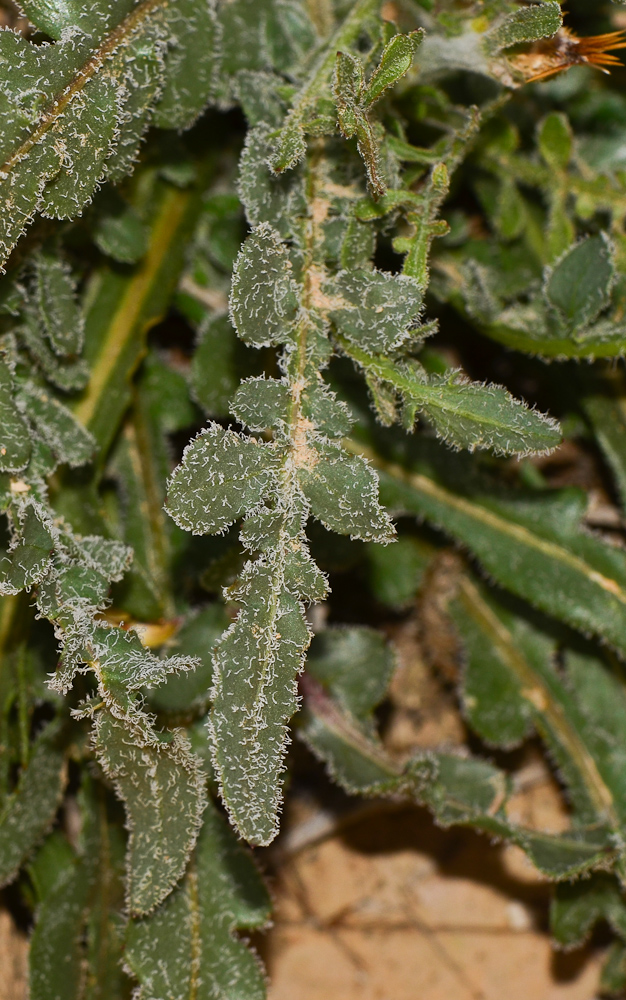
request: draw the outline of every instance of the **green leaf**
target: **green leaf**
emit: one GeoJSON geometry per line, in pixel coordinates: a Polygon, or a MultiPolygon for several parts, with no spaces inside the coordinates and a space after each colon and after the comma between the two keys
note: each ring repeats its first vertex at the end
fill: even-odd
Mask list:
{"type": "Polygon", "coordinates": [[[541,154],[549,167],[556,170],[566,170],[572,156],[573,148],[573,135],[571,126],[566,116],[560,113],[554,112],[545,117],[540,124],[538,131],[538,144],[541,154]]]}
{"type": "Polygon", "coordinates": [[[489,834],[510,839],[525,850],[539,869],[555,879],[568,878],[602,865],[608,845],[599,830],[588,836],[575,833],[558,836],[543,834],[515,826],[507,820],[504,808],[509,790],[505,775],[491,764],[477,759],[432,752],[418,754],[402,769],[389,759],[375,739],[360,725],[330,700],[317,683],[309,679],[305,687],[307,711],[304,737],[315,754],[325,762],[331,775],[349,794],[372,795],[400,795],[427,805],[442,825],[462,824],[472,826],[489,834]]]}
{"type": "Polygon", "coordinates": [[[148,249],[149,229],[133,206],[107,189],[105,197],[99,197],[92,234],[92,238],[102,253],[122,263],[133,264],[142,258],[148,249]]]}
{"type": "Polygon", "coordinates": [[[487,742],[510,749],[527,735],[530,723],[542,738],[567,787],[577,823],[608,827],[618,835],[624,822],[622,764],[619,754],[610,748],[626,716],[626,704],[620,686],[600,661],[590,655],[584,658],[569,651],[565,655],[566,670],[563,678],[554,667],[556,640],[532,622],[464,579],[461,583],[459,598],[452,607],[452,613],[466,648],[468,661],[463,681],[463,699],[469,722],[487,742]]]}
{"type": "Polygon", "coordinates": [[[212,424],[199,435],[185,449],[181,463],[172,475],[168,484],[167,511],[179,526],[196,534],[215,534],[223,531],[241,515],[252,511],[259,506],[266,495],[276,489],[277,456],[272,447],[244,439],[239,435],[216,424],[212,424]]]}
{"type": "Polygon", "coordinates": [[[239,193],[250,226],[257,226],[265,222],[287,239],[294,229],[294,218],[305,211],[304,185],[302,171],[297,169],[286,176],[275,176],[271,172],[267,162],[272,150],[271,139],[272,130],[266,124],[262,123],[248,132],[239,165],[239,193]]]}
{"type": "Polygon", "coordinates": [[[264,1000],[266,993],[263,971],[257,958],[234,934],[239,930],[257,930],[269,920],[270,900],[253,861],[214,808],[210,805],[205,812],[203,826],[184,881],[150,917],[130,922],[124,959],[139,983],[138,1000],[166,996],[172,1000],[206,1000],[218,996],[227,1000],[264,1000]]]}
{"type": "Polygon", "coordinates": [[[400,535],[393,546],[374,544],[367,547],[367,558],[369,569],[369,581],[373,596],[382,604],[392,608],[401,609],[408,607],[415,598],[421,585],[424,573],[432,557],[432,551],[417,539],[410,536],[400,535]]]}
{"type": "Polygon", "coordinates": [[[417,50],[424,36],[424,31],[414,31],[407,35],[399,34],[394,36],[386,45],[379,64],[370,79],[363,93],[362,100],[364,106],[369,107],[381,98],[386,91],[392,87],[410,70],[417,50]]]}
{"type": "Polygon", "coordinates": [[[296,315],[297,301],[287,248],[278,235],[269,225],[262,224],[247,238],[237,259],[233,273],[230,304],[232,321],[240,337],[245,343],[255,347],[261,347],[284,341],[288,335],[296,315]]]}
{"type": "Polygon", "coordinates": [[[381,271],[345,271],[326,286],[328,294],[341,297],[347,304],[331,308],[329,317],[349,340],[366,350],[390,351],[398,347],[412,336],[412,327],[418,320],[422,304],[422,295],[413,280],[403,275],[391,275],[381,271]]]}
{"type": "Polygon", "coordinates": [[[545,295],[548,302],[556,311],[560,319],[569,329],[576,330],[595,321],[610,302],[610,294],[615,278],[615,269],[612,246],[607,237],[602,234],[584,240],[565,253],[548,274],[545,285],[545,295]]]}
{"type": "Polygon", "coordinates": [[[550,926],[555,941],[562,947],[577,947],[583,944],[599,920],[604,918],[620,936],[626,935],[626,904],[617,881],[608,875],[595,874],[590,879],[571,884],[562,884],[557,887],[553,899],[550,912],[550,926]]]}
{"type": "Polygon", "coordinates": [[[602,972],[600,986],[603,992],[611,996],[620,996],[626,987],[626,947],[622,941],[615,941],[609,950],[607,958],[602,972]]]}
{"type": "MultiPolygon", "coordinates": [[[[501,386],[471,382],[459,370],[428,376],[420,364],[411,361],[393,363],[383,357],[372,355],[341,337],[338,341],[343,350],[365,370],[371,391],[380,399],[380,384],[401,396],[404,404],[403,422],[408,429],[412,429],[417,411],[433,423],[438,436],[455,448],[475,449],[490,449],[499,455],[544,453],[558,446],[561,440],[560,428],[555,420],[528,407],[501,386]]],[[[383,410],[384,422],[390,423],[395,416],[394,410],[383,410]]]]}
{"type": "Polygon", "coordinates": [[[77,860],[72,867],[63,874],[55,888],[39,907],[36,925],[31,938],[29,953],[29,995],[35,1000],[80,1000],[83,975],[83,955],[81,941],[85,921],[84,916],[89,890],[89,881],[81,863],[77,860]],[[61,954],[64,961],[58,961],[61,954]]]}
{"type": "Polygon", "coordinates": [[[261,431],[268,428],[284,429],[287,425],[291,400],[291,393],[288,381],[261,377],[243,380],[232,401],[231,410],[238,421],[253,431],[261,431]]]}
{"type": "Polygon", "coordinates": [[[166,70],[166,81],[155,107],[154,123],[158,128],[187,129],[192,125],[205,108],[214,94],[219,57],[218,48],[221,36],[215,10],[214,0],[177,0],[168,13],[168,25],[171,49],[167,55],[166,70]]]}
{"type": "Polygon", "coordinates": [[[27,426],[18,409],[13,398],[13,381],[10,369],[4,361],[0,360],[0,471],[15,473],[25,468],[30,458],[31,452],[31,444],[27,426]]]}
{"type": "Polygon", "coordinates": [[[38,737],[31,749],[28,764],[21,772],[15,789],[0,806],[0,885],[5,885],[12,880],[52,824],[60,803],[66,782],[65,756],[58,743],[58,727],[51,723],[38,737]]]}
{"type": "Polygon", "coordinates": [[[504,455],[517,454],[545,453],[557,447],[562,441],[560,426],[555,420],[530,408],[523,402],[514,398],[505,388],[497,385],[471,382],[457,371],[444,375],[430,377],[427,390],[415,393],[414,404],[433,424],[439,437],[454,447],[472,450],[487,448],[504,455]]]}
{"type": "Polygon", "coordinates": [[[324,685],[344,709],[363,723],[371,723],[373,711],[383,699],[389,685],[395,665],[395,656],[381,633],[371,627],[330,627],[314,637],[307,661],[307,672],[324,685]]]}
{"type": "Polygon", "coordinates": [[[95,748],[104,768],[126,806],[129,835],[127,862],[127,903],[131,913],[137,915],[150,912],[165,899],[184,871],[198,835],[205,800],[199,763],[191,753],[186,738],[178,732],[168,742],[154,738],[148,742],[137,727],[133,733],[128,721],[123,722],[104,710],[96,718],[95,748]]]}
{"type": "MultiPolygon", "coordinates": [[[[360,100],[363,81],[363,68],[361,62],[349,53],[337,51],[333,89],[339,107],[340,115],[347,105],[354,104],[360,100]]],[[[342,126],[342,130],[346,135],[346,131],[342,126]]]]}
{"type": "Polygon", "coordinates": [[[16,594],[23,589],[31,586],[40,580],[48,568],[54,547],[54,542],[50,520],[43,508],[34,501],[24,500],[18,507],[17,512],[15,537],[6,554],[0,554],[0,594],[16,594]]]}
{"type": "Polygon", "coordinates": [[[227,315],[209,316],[202,324],[198,332],[199,341],[192,360],[190,376],[193,396],[207,414],[212,416],[223,415],[228,412],[228,405],[238,386],[237,367],[238,342],[232,325],[227,315]]]}
{"type": "Polygon", "coordinates": [[[37,306],[46,334],[55,353],[62,356],[79,354],[82,349],[84,337],[84,321],[76,300],[75,288],[70,269],[60,256],[57,247],[49,246],[41,251],[34,257],[35,273],[35,291],[37,306]]]}
{"type": "Polygon", "coordinates": [[[392,541],[394,529],[388,515],[378,502],[378,479],[372,468],[359,456],[347,455],[342,449],[330,444],[315,441],[308,463],[298,469],[298,478],[303,491],[311,506],[311,513],[330,530],[366,541],[392,541]]]}
{"type": "Polygon", "coordinates": [[[619,649],[626,650],[626,558],[621,550],[581,531],[580,524],[584,511],[584,500],[577,491],[502,499],[463,485],[463,471],[458,467],[454,492],[442,484],[428,467],[422,472],[408,473],[396,466],[387,466],[381,476],[382,494],[385,503],[396,513],[413,513],[442,528],[473,552],[484,569],[500,584],[550,615],[584,632],[598,635],[619,649]]]}
{"type": "Polygon", "coordinates": [[[59,460],[73,467],[84,465],[92,458],[96,449],[96,442],[92,434],[76,420],[71,411],[45,389],[32,383],[26,383],[21,388],[18,396],[24,412],[27,413],[37,432],[54,453],[59,460]]]}
{"type": "Polygon", "coordinates": [[[552,36],[562,27],[563,19],[560,4],[551,0],[541,0],[541,2],[525,7],[507,15],[502,22],[489,32],[487,36],[487,41],[490,51],[496,53],[504,49],[517,44],[533,42],[552,36]]]}
{"type": "Polygon", "coordinates": [[[243,606],[237,618],[225,634],[217,649],[214,662],[215,677],[210,724],[214,742],[214,761],[220,782],[222,798],[237,829],[251,843],[264,845],[273,841],[278,829],[278,812],[282,797],[283,760],[288,742],[287,723],[297,708],[296,677],[303,667],[305,653],[310,641],[310,633],[304,618],[302,605],[286,590],[281,555],[277,553],[246,566],[235,591],[230,594],[243,606]]]}

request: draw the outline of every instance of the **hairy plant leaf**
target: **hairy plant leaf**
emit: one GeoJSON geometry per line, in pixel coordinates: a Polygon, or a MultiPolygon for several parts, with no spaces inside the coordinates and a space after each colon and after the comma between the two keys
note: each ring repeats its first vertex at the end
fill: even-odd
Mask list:
{"type": "Polygon", "coordinates": [[[351,341],[367,350],[390,351],[400,346],[411,334],[411,326],[418,319],[422,302],[421,292],[410,278],[402,275],[392,275],[374,271],[349,271],[339,275],[330,285],[329,292],[346,300],[346,305],[331,310],[329,315],[340,331],[351,341]]]}
{"type": "Polygon", "coordinates": [[[365,106],[369,107],[381,98],[385,92],[389,89],[410,70],[418,47],[424,36],[422,32],[416,31],[406,35],[398,34],[392,37],[385,47],[378,65],[364,90],[362,99],[365,106]]]}
{"type": "Polygon", "coordinates": [[[166,81],[155,108],[154,123],[158,128],[188,129],[205,108],[213,95],[218,61],[218,43],[221,35],[213,2],[206,0],[200,3],[196,0],[178,0],[168,17],[168,26],[171,33],[170,43],[172,47],[168,54],[166,81]]]}
{"type": "Polygon", "coordinates": [[[310,462],[298,469],[299,480],[303,491],[311,506],[311,513],[330,530],[366,541],[391,541],[394,533],[392,522],[378,500],[378,481],[374,472],[360,456],[349,456],[335,446],[317,441],[311,450],[310,462]]]}
{"type": "Polygon", "coordinates": [[[626,560],[621,550],[581,531],[580,524],[584,511],[584,500],[577,491],[503,499],[470,489],[465,492],[459,480],[456,494],[439,482],[433,472],[406,473],[397,466],[381,473],[382,500],[396,513],[413,513],[442,528],[470,549],[487,572],[505,587],[542,610],[584,632],[599,635],[619,649],[626,649],[626,560]]]}
{"type": "Polygon", "coordinates": [[[307,661],[307,671],[328,689],[345,710],[364,723],[370,722],[373,711],[383,699],[389,685],[395,665],[394,655],[381,633],[374,629],[365,627],[333,627],[325,630],[314,637],[307,661]]]}
{"type": "Polygon", "coordinates": [[[238,930],[254,930],[265,925],[269,916],[269,898],[254,863],[213,807],[209,806],[205,812],[202,829],[184,880],[151,916],[130,922],[124,961],[140,983],[137,995],[140,1000],[166,995],[173,1000],[206,999],[217,996],[230,1000],[245,996],[247,1000],[263,1000],[266,994],[263,974],[256,956],[233,934],[238,930]],[[160,956],[158,962],[154,962],[155,948],[160,956]]]}
{"type": "Polygon", "coordinates": [[[598,920],[605,919],[622,938],[626,935],[626,904],[617,881],[609,876],[595,873],[590,879],[571,884],[562,884],[557,887],[553,899],[550,912],[550,923],[552,934],[559,945],[566,947],[580,946],[585,942],[598,920]]]}
{"type": "Polygon", "coordinates": [[[32,384],[23,384],[18,397],[22,404],[24,412],[28,414],[37,431],[59,460],[68,464],[72,467],[83,465],[91,459],[96,449],[96,442],[92,434],[77,421],[69,409],[42,387],[32,384]]]}
{"type": "Polygon", "coordinates": [[[40,252],[35,258],[35,282],[37,307],[52,349],[59,355],[77,355],[81,351],[84,338],[84,321],[76,300],[75,286],[69,268],[59,256],[54,247],[48,247],[40,252]]]}
{"type": "Polygon", "coordinates": [[[543,1],[518,10],[507,15],[488,35],[488,43],[491,50],[496,51],[518,44],[537,41],[555,34],[563,24],[563,19],[560,4],[551,0],[543,1]]]}
{"type": "Polygon", "coordinates": [[[271,842],[277,831],[277,813],[282,797],[283,756],[288,739],[286,724],[297,708],[296,677],[303,667],[305,653],[310,641],[310,633],[304,619],[302,605],[285,589],[283,568],[279,552],[271,561],[248,564],[233,595],[243,607],[218,646],[214,661],[215,676],[210,724],[213,736],[215,764],[220,778],[222,797],[237,828],[250,843],[263,844],[271,842]]]}
{"type": "Polygon", "coordinates": [[[545,287],[545,293],[548,301],[555,309],[566,325],[575,329],[591,324],[609,303],[609,296],[615,273],[611,245],[604,235],[588,238],[567,252],[556,264],[548,276],[545,287]]]}
{"type": "Polygon", "coordinates": [[[161,903],[182,875],[197,838],[205,802],[198,762],[191,753],[184,737],[176,733],[169,742],[155,738],[142,740],[142,733],[105,711],[96,718],[95,747],[104,768],[126,806],[130,833],[127,858],[127,903],[132,914],[148,913],[161,903]]]}
{"type": "Polygon", "coordinates": [[[273,487],[277,468],[277,458],[271,448],[242,438],[233,431],[226,431],[217,424],[212,424],[197,437],[185,450],[181,464],[174,472],[168,483],[167,510],[179,526],[198,534],[220,533],[243,514],[255,509],[273,487]]]}
{"type": "Polygon", "coordinates": [[[22,770],[15,789],[0,806],[0,885],[5,885],[12,880],[52,823],[60,803],[66,780],[65,754],[58,745],[58,728],[50,724],[37,739],[32,749],[27,766],[22,770]]]}
{"type": "Polygon", "coordinates": [[[39,908],[36,925],[31,938],[29,953],[29,976],[30,996],[35,1000],[79,1000],[83,978],[81,938],[84,926],[84,914],[89,892],[89,881],[81,863],[77,860],[68,871],[64,872],[58,883],[39,908]],[[60,954],[65,958],[59,962],[60,954]]]}
{"type": "Polygon", "coordinates": [[[576,832],[559,836],[543,834],[516,826],[507,819],[504,807],[509,791],[505,775],[491,764],[480,760],[441,753],[427,752],[414,756],[403,769],[390,760],[379,744],[357,721],[331,701],[317,682],[309,682],[305,688],[307,712],[304,738],[315,754],[325,762],[332,777],[350,794],[371,795],[399,794],[427,805],[442,825],[464,824],[472,826],[489,834],[511,839],[526,851],[535,865],[552,878],[565,879],[602,865],[607,843],[599,830],[587,835],[576,832]]]}
{"type": "Polygon", "coordinates": [[[27,426],[15,403],[13,395],[13,380],[9,369],[5,362],[0,360],[0,471],[16,473],[23,469],[28,463],[31,452],[31,444],[27,426]]]}
{"type": "Polygon", "coordinates": [[[50,528],[50,523],[40,505],[28,500],[22,503],[17,512],[17,521],[15,537],[7,552],[0,556],[0,594],[15,594],[39,581],[48,567],[54,546],[54,541],[50,528]]]}
{"type": "Polygon", "coordinates": [[[236,262],[233,277],[230,304],[232,321],[241,339],[250,346],[261,347],[285,340],[296,314],[297,304],[289,259],[286,246],[268,225],[260,225],[247,239],[236,262]]]}

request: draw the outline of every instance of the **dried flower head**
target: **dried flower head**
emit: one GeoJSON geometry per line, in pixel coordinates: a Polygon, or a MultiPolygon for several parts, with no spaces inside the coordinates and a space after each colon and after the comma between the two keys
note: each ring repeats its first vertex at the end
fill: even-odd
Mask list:
{"type": "Polygon", "coordinates": [[[561,28],[555,35],[536,44],[528,51],[512,57],[510,61],[523,76],[526,83],[547,79],[575,65],[592,65],[608,73],[608,67],[622,65],[621,60],[611,53],[617,50],[626,48],[626,31],[618,31],[600,35],[580,38],[568,28],[561,28]]]}

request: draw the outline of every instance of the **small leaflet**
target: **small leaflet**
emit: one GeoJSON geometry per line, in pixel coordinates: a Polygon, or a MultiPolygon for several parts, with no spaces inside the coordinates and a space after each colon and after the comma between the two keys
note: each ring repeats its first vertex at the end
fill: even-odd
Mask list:
{"type": "Polygon", "coordinates": [[[279,235],[269,225],[260,224],[244,243],[234,267],[230,301],[231,319],[240,337],[245,343],[255,347],[261,347],[283,342],[288,339],[298,306],[295,284],[291,275],[291,264],[286,247],[279,235]]]}
{"type": "Polygon", "coordinates": [[[28,764],[21,772],[15,790],[5,799],[0,809],[0,887],[8,884],[15,876],[20,868],[52,824],[62,797],[67,777],[64,754],[56,745],[57,726],[49,725],[38,738],[32,748],[28,764]]]}
{"type": "Polygon", "coordinates": [[[584,240],[567,251],[548,273],[544,286],[547,302],[554,308],[564,325],[575,331],[594,322],[610,302],[610,293],[615,280],[615,268],[612,245],[604,233],[584,240]]]}
{"type": "Polygon", "coordinates": [[[327,291],[346,300],[346,305],[330,310],[329,317],[347,338],[367,350],[386,352],[396,349],[406,340],[412,336],[412,327],[419,318],[422,302],[422,296],[419,288],[413,280],[405,276],[388,274],[382,272],[362,270],[344,272],[326,286],[327,291]]]}
{"type": "Polygon", "coordinates": [[[24,411],[32,422],[38,434],[51,449],[58,459],[74,468],[85,464],[90,461],[96,450],[97,444],[92,434],[76,420],[70,410],[44,388],[31,383],[22,386],[18,397],[24,411]]]}
{"type": "Polygon", "coordinates": [[[13,382],[10,370],[6,363],[0,359],[0,471],[4,472],[17,473],[27,466],[31,453],[31,445],[28,428],[15,403],[13,396],[13,382]]]}
{"type": "Polygon", "coordinates": [[[47,336],[54,353],[60,356],[77,355],[82,349],[84,334],[84,320],[76,299],[76,291],[69,267],[59,255],[58,247],[49,247],[34,256],[35,277],[35,295],[37,306],[47,336]]]}
{"type": "Polygon", "coordinates": [[[220,425],[212,424],[199,434],[184,451],[182,461],[169,479],[166,506],[167,511],[179,526],[196,534],[215,534],[223,531],[243,514],[255,509],[269,492],[275,492],[278,463],[277,456],[271,446],[244,439],[233,431],[223,429],[220,425]]]}
{"type": "Polygon", "coordinates": [[[394,538],[394,528],[389,516],[380,505],[378,499],[378,477],[361,456],[349,455],[336,446],[322,442],[314,442],[311,451],[312,458],[309,464],[298,469],[298,476],[303,492],[311,506],[311,513],[330,530],[365,541],[389,542],[394,538]]]}

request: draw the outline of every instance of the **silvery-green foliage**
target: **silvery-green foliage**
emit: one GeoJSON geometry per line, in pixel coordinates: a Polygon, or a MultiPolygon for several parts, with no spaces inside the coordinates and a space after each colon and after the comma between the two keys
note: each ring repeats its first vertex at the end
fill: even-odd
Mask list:
{"type": "Polygon", "coordinates": [[[216,71],[219,29],[213,4],[207,0],[191,0],[173,5],[157,0],[127,0],[96,5],[65,5],[57,12],[48,3],[28,2],[25,7],[30,21],[54,40],[39,46],[10,28],[0,33],[0,61],[5,68],[0,115],[2,130],[0,185],[4,207],[0,232],[0,246],[3,262],[37,211],[53,218],[71,218],[80,213],[105,175],[118,180],[134,163],[143,134],[153,113],[161,127],[180,128],[190,125],[210,99],[216,71]]]}
{"type": "MultiPolygon", "coordinates": [[[[462,824],[517,845],[559,886],[551,915],[555,938],[566,946],[581,941],[603,919],[616,935],[602,987],[617,993],[626,986],[626,910],[623,903],[626,709],[618,658],[626,652],[626,567],[623,550],[603,533],[620,531],[620,512],[576,489],[552,490],[553,466],[531,461],[560,445],[560,424],[519,397],[526,394],[565,418],[564,431],[607,464],[622,502],[626,496],[625,390],[619,369],[548,370],[483,343],[475,334],[542,358],[617,358],[625,352],[624,103],[618,92],[583,76],[515,96],[529,44],[549,51],[564,14],[559,3],[492,0],[485,5],[397,4],[399,27],[383,19],[379,0],[314,4],[298,0],[22,0],[31,27],[0,31],[1,250],[7,269],[0,290],[0,883],[12,881],[36,917],[30,952],[30,992],[38,1000],[97,995],[106,1000],[202,996],[263,1000],[266,984],[257,957],[236,935],[268,923],[268,896],[240,836],[267,845],[277,834],[292,727],[350,795],[406,797],[427,806],[441,825],[462,824]],[[458,693],[466,721],[486,748],[483,755],[419,749],[400,764],[387,753],[376,723],[395,665],[394,651],[369,622],[388,612],[421,619],[447,538],[489,579],[477,581],[460,556],[440,608],[458,641],[458,693]],[[514,786],[491,752],[519,747],[531,735],[541,740],[568,796],[571,826],[556,836],[513,823],[507,808],[514,786]],[[331,581],[348,567],[361,625],[323,627],[309,605],[329,599],[331,581]],[[220,794],[236,833],[210,802],[220,794]],[[212,105],[188,140],[180,134],[212,105]],[[37,214],[43,216],[13,251],[20,235],[37,214]]],[[[330,609],[333,623],[343,614],[341,585],[330,609]]]]}

